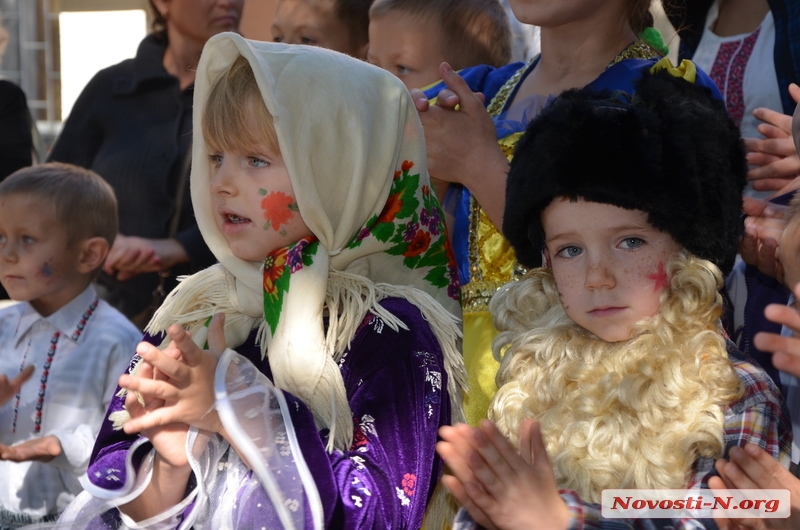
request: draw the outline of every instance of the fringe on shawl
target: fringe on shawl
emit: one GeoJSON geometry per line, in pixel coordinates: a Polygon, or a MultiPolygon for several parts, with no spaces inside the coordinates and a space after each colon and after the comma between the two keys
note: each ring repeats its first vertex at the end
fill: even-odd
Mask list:
{"type": "MultiPolygon", "coordinates": [[[[368,311],[381,318],[392,330],[409,329],[403,322],[379,304],[382,299],[393,297],[404,298],[419,309],[430,326],[442,349],[451,404],[452,422],[463,422],[462,393],[467,389],[467,377],[460,349],[461,332],[456,317],[448,312],[428,294],[416,288],[382,283],[377,284],[363,276],[340,271],[329,271],[326,302],[330,314],[324,349],[333,353],[333,361],[338,361],[349,346],[368,311]]],[[[222,312],[226,314],[225,333],[228,346],[234,348],[244,342],[252,329],[258,326],[257,340],[261,348],[262,360],[267,354],[267,328],[263,319],[243,314],[241,306],[231,294],[236,292],[233,276],[218,264],[186,278],[170,294],[144,330],[153,334],[164,332],[173,322],[181,325],[192,333],[194,341],[202,348],[205,342],[205,323],[214,313],[222,312]]],[[[324,407],[332,414],[326,421],[318,422],[332,430],[331,439],[337,438],[329,449],[348,450],[350,445],[346,440],[352,438],[352,431],[343,436],[334,436],[337,410],[348,411],[347,424],[351,423],[349,404],[345,402],[343,408],[327,396],[318,403],[307,404],[313,411],[324,407]]],[[[130,417],[125,410],[108,416],[118,430],[130,417]]],[[[292,374],[299,378],[303,374],[292,374]]]]}
{"type": "Polygon", "coordinates": [[[462,404],[462,393],[467,389],[467,376],[460,350],[461,332],[458,319],[447,311],[429,294],[414,287],[372,282],[363,276],[340,271],[331,271],[329,275],[327,304],[329,309],[329,325],[326,340],[333,345],[334,358],[338,361],[351,342],[364,316],[369,312],[379,317],[394,330],[409,329],[403,322],[378,303],[385,298],[396,297],[405,299],[420,310],[424,319],[428,322],[443,351],[444,363],[448,378],[448,392],[450,396],[453,423],[465,421],[462,404]]]}

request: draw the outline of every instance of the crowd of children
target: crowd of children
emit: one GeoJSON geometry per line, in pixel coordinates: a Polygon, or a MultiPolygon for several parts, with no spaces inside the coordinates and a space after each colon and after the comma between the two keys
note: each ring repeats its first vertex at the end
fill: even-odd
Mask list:
{"type": "MultiPolygon", "coordinates": [[[[390,529],[793,528],[800,524],[799,444],[791,440],[800,429],[800,198],[791,199],[800,184],[800,116],[788,117],[787,101],[800,100],[800,88],[786,86],[784,13],[771,3],[712,2],[707,15],[675,3],[669,13],[674,20],[705,19],[703,28],[680,27],[685,55],[715,52],[708,74],[689,59],[672,65],[650,14],[650,0],[508,1],[515,21],[539,27],[542,53],[513,64],[511,22],[500,0],[278,0],[269,43],[209,27],[177,92],[191,99],[191,149],[169,163],[179,179],[192,167],[186,188],[198,233],[217,263],[183,278],[142,330],[104,300],[97,276],[129,238],[118,234],[120,189],[90,169],[54,162],[23,168],[0,182],[0,283],[16,303],[0,310],[0,528],[386,528],[390,529]],[[792,509],[788,519],[712,518],[686,512],[669,518],[607,519],[601,511],[603,490],[632,489],[789,489],[792,509]],[[735,42],[761,39],[758,55],[774,43],[777,78],[766,87],[783,109],[739,105],[734,78],[745,70],[720,66],[728,37],[742,29],[735,42]],[[770,203],[742,196],[748,179],[784,196],[770,203]],[[766,138],[742,140],[743,108],[750,123],[766,138]]],[[[182,36],[178,18],[191,16],[186,0],[152,0],[164,29],[182,36]]],[[[241,12],[242,2],[203,2],[204,13],[241,12]]],[[[159,270],[151,252],[142,270],[159,270]]],[[[156,41],[168,50],[184,40],[156,41]]]]}

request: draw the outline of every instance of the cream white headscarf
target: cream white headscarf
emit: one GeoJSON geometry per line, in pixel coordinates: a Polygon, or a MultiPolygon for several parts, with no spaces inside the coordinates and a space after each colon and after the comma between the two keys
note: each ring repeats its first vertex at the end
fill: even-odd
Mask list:
{"type": "Polygon", "coordinates": [[[226,313],[225,335],[229,348],[242,344],[253,329],[258,327],[262,351],[268,358],[276,386],[297,395],[310,407],[319,426],[331,429],[328,450],[349,448],[352,437],[352,418],[337,362],[368,312],[379,314],[394,328],[406,326],[377,303],[388,296],[402,296],[418,307],[436,335],[444,352],[454,421],[461,419],[461,394],[464,384],[464,368],[458,348],[460,311],[455,269],[446,245],[441,212],[429,186],[422,127],[407,90],[396,77],[373,66],[338,53],[318,48],[251,41],[229,32],[212,37],[205,46],[196,76],[191,187],[194,209],[203,238],[221,263],[185,279],[170,295],[146,329],[157,334],[175,322],[187,327],[201,346],[206,338],[204,323],[216,312],[226,313]],[[211,169],[202,131],[202,114],[213,83],[241,55],[250,63],[268,111],[272,114],[282,157],[289,173],[302,219],[320,242],[302,263],[294,262],[275,322],[265,322],[264,264],[244,261],[233,256],[213,217],[210,192],[211,169]],[[327,331],[322,318],[329,309],[327,331]]]}

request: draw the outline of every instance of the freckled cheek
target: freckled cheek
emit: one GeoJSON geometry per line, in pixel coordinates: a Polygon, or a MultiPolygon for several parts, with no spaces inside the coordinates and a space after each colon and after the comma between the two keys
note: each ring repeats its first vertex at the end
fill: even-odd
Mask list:
{"type": "Polygon", "coordinates": [[[567,271],[554,269],[554,276],[558,293],[562,303],[566,308],[576,303],[577,292],[581,289],[583,285],[577,272],[568,270],[567,271]]]}

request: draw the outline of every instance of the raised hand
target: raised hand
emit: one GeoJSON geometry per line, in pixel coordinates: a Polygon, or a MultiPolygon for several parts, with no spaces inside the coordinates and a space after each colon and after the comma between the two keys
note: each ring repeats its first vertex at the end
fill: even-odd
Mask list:
{"type": "Polygon", "coordinates": [[[508,169],[508,161],[497,143],[494,122],[484,107],[484,99],[482,94],[473,93],[463,78],[444,62],[440,67],[440,75],[448,88],[440,92],[435,105],[430,105],[423,93],[412,89],[412,96],[424,127],[429,171],[432,177],[447,182],[463,184],[471,191],[497,227],[501,226],[505,200],[505,179],[508,169]]]}
{"type": "MultiPolygon", "coordinates": [[[[143,359],[136,376],[124,375],[120,377],[120,386],[128,389],[125,406],[132,418],[122,427],[129,433],[139,432],[148,437],[156,451],[153,463],[152,479],[142,494],[119,509],[136,521],[145,520],[173,506],[180,501],[191,474],[186,444],[189,425],[197,425],[194,421],[198,410],[213,406],[213,379],[216,360],[193,343],[189,334],[179,326],[172,325],[168,331],[171,342],[162,352],[147,342],[139,343],[136,351],[143,359]],[[210,395],[211,406],[207,404],[210,395]]],[[[220,353],[226,348],[222,331],[223,315],[218,315],[211,321],[208,340],[214,350],[220,353]]],[[[213,424],[215,414],[207,419],[213,424]]]]}
{"type": "Polygon", "coordinates": [[[30,379],[34,372],[35,368],[32,364],[24,368],[19,374],[10,380],[6,375],[0,375],[0,406],[7,402],[19,392],[23,384],[30,379]]]}
{"type": "MultiPolygon", "coordinates": [[[[172,423],[166,425],[144,429],[140,432],[150,440],[159,456],[166,465],[177,469],[182,468],[188,468],[189,463],[187,453],[185,449],[187,434],[189,426],[184,423],[172,423]]],[[[132,419],[141,418],[164,405],[164,399],[150,398],[147,402],[142,395],[135,392],[128,392],[126,396],[125,407],[132,419]]],[[[150,363],[142,360],[137,376],[144,379],[166,380],[166,376],[153,367],[150,363]]],[[[168,347],[162,352],[179,361],[181,353],[177,348],[168,347]]]]}
{"type": "Polygon", "coordinates": [[[226,348],[223,330],[224,315],[218,313],[210,323],[208,337],[209,351],[204,351],[193,342],[189,333],[176,325],[171,326],[167,332],[172,342],[164,352],[147,343],[140,343],[136,351],[161,377],[156,378],[135,376],[127,374],[120,377],[119,384],[131,392],[138,392],[144,400],[146,413],[131,418],[124,426],[125,433],[133,433],[177,423],[189,425],[212,432],[223,433],[222,425],[214,408],[213,380],[218,358],[226,348]],[[150,403],[155,399],[155,405],[150,403]]]}
{"type": "Polygon", "coordinates": [[[452,474],[443,477],[444,484],[479,524],[486,528],[508,530],[545,528],[549,529],[569,527],[570,517],[566,505],[560,496],[553,471],[541,435],[540,424],[528,418],[521,426],[519,452],[509,443],[489,420],[484,420],[479,429],[463,424],[440,429],[440,435],[444,441],[437,444],[437,451],[445,461],[452,474]]]}
{"type": "Polygon", "coordinates": [[[788,207],[751,197],[743,197],[743,209],[747,217],[745,221],[745,230],[738,248],[744,262],[757,267],[762,273],[775,278],[783,283],[783,271],[778,259],[778,245],[788,221],[789,213],[788,207]]]}
{"type": "MultiPolygon", "coordinates": [[[[765,316],[771,321],[785,326],[794,332],[793,336],[789,337],[774,333],[760,332],[754,336],[753,343],[755,347],[762,351],[773,353],[772,361],[775,368],[800,377],[800,337],[800,314],[796,308],[779,304],[769,304],[764,311],[765,316]]],[[[793,288],[795,296],[800,301],[800,283],[793,288]]]]}
{"type": "Polygon", "coordinates": [[[30,461],[34,461],[49,462],[54,458],[62,454],[63,450],[60,442],[56,436],[50,435],[38,438],[34,438],[11,446],[0,445],[0,460],[5,460],[17,462],[30,461]]]}
{"type": "MultiPolygon", "coordinates": [[[[753,113],[755,117],[764,122],[758,126],[758,131],[766,138],[760,139],[745,139],[748,163],[755,167],[748,172],[747,179],[753,182],[753,187],[757,190],[776,191],[776,196],[800,187],[800,180],[796,180],[800,173],[800,160],[793,141],[791,129],[792,117],[766,108],[756,108],[753,113]]],[[[789,91],[796,103],[800,101],[800,87],[793,83],[789,87],[789,91]]]]}

